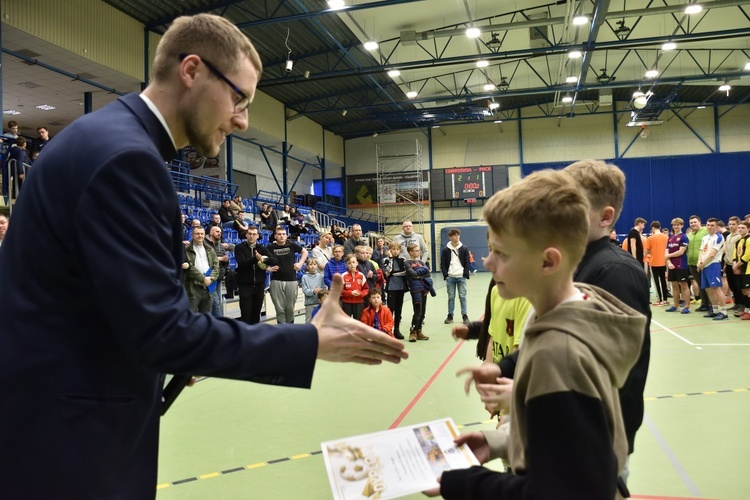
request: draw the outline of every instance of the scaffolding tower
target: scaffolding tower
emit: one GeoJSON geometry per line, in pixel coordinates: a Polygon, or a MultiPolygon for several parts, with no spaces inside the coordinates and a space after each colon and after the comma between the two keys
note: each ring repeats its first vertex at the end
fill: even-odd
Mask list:
{"type": "Polygon", "coordinates": [[[415,231],[423,235],[425,230],[424,203],[426,199],[426,181],[423,176],[422,147],[419,140],[409,141],[381,143],[376,143],[378,210],[378,232],[382,235],[386,236],[385,220],[397,218],[399,222],[408,219],[412,221],[415,231]]]}

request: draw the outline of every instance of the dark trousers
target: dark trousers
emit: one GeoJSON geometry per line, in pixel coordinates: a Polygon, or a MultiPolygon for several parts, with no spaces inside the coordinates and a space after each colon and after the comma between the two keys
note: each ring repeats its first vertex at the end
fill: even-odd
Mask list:
{"type": "Polygon", "coordinates": [[[739,280],[739,275],[735,275],[731,265],[725,263],[725,272],[729,288],[733,295],[735,303],[743,304],[742,295],[739,280]]]}
{"type": "Polygon", "coordinates": [[[345,314],[357,320],[360,320],[362,313],[364,309],[364,302],[352,304],[350,303],[342,303],[342,308],[345,314]]]}
{"type": "Polygon", "coordinates": [[[668,297],[667,285],[666,280],[666,266],[652,266],[651,268],[653,272],[655,287],[656,287],[657,295],[659,301],[666,301],[668,297]]]}
{"type": "Polygon", "coordinates": [[[413,316],[411,325],[411,329],[414,330],[421,329],[426,313],[426,305],[428,293],[427,290],[417,292],[411,292],[413,308],[413,316]]]}
{"type": "Polygon", "coordinates": [[[213,299],[211,295],[205,287],[199,285],[195,285],[194,290],[194,295],[190,299],[190,308],[193,312],[206,313],[212,312],[211,311],[213,303],[213,299]]]}
{"type": "Polygon", "coordinates": [[[700,289],[700,293],[701,305],[709,309],[711,306],[707,293],[701,286],[702,281],[701,280],[701,272],[697,268],[697,266],[689,265],[690,272],[693,278],[693,279],[697,280],[698,285],[700,289]]]}
{"type": "Polygon", "coordinates": [[[260,320],[261,311],[265,294],[264,283],[256,285],[249,285],[239,284],[239,302],[241,317],[241,321],[250,324],[258,324],[260,320]]]}
{"type": "Polygon", "coordinates": [[[394,315],[394,333],[400,333],[400,324],[401,322],[405,291],[401,290],[400,291],[392,290],[388,291],[387,300],[387,305],[394,315]]]}

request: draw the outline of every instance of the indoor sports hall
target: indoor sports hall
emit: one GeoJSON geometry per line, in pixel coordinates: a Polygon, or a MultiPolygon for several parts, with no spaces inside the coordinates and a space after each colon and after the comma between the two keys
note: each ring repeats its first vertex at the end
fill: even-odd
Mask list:
{"type": "MultiPolygon", "coordinates": [[[[398,237],[406,220],[426,243],[437,296],[429,298],[423,330],[430,340],[404,343],[411,357],[397,365],[365,366],[318,361],[310,391],[206,377],[183,391],[161,421],[156,499],[321,500],[333,498],[321,450],[322,442],[450,417],[463,432],[495,428],[474,389],[466,396],[457,370],[478,363],[475,341],[455,341],[446,320],[448,298],[439,258],[451,228],[461,229],[461,241],[472,250],[479,271],[468,280],[469,319],[480,320],[491,275],[482,266],[488,231],[481,214],[488,198],[532,173],[590,158],[617,165],[627,177],[624,205],[614,230],[621,243],[639,218],[669,228],[673,218],[729,221],[730,216],[750,219],[750,1],[733,0],[0,0],[0,46],[2,194],[0,201],[0,245],[6,232],[39,230],[12,224],[22,175],[34,176],[33,159],[76,119],[143,90],[154,81],[154,55],[163,35],[179,16],[209,13],[230,21],[253,42],[264,68],[254,88],[239,89],[229,68],[202,67],[211,91],[236,100],[233,117],[247,117],[245,130],[217,131],[223,141],[217,157],[202,156],[192,144],[183,148],[166,165],[177,193],[186,245],[191,223],[206,228],[225,202],[238,203],[239,222],[261,226],[261,245],[268,245],[275,225],[263,226],[263,204],[282,217],[288,204],[326,231],[350,231],[359,224],[369,244],[398,237]],[[19,137],[27,139],[28,160],[8,161],[19,137]]],[[[633,498],[659,500],[750,499],[750,323],[730,314],[727,321],[712,321],[694,307],[688,315],[652,305],[650,365],[645,393],[645,414],[630,461],[629,487],[633,498]]],[[[132,206],[104,202],[101,211],[113,232],[127,241],[129,227],[145,227],[132,217],[132,206]]],[[[234,246],[242,243],[241,231],[221,220],[231,270],[238,268],[234,246]]],[[[239,316],[237,294],[227,293],[222,306],[227,316],[239,316]]],[[[318,230],[293,236],[311,252],[318,242],[318,230]]],[[[406,299],[402,329],[407,337],[412,304],[406,299]]],[[[59,237],[85,242],[105,233],[59,237]]],[[[44,481],[44,450],[39,450],[38,468],[44,481]]],[[[0,305],[14,290],[9,285],[0,292],[0,305]]],[[[652,282],[651,303],[662,302],[652,282]]],[[[188,56],[207,62],[198,49],[188,56]]]]}

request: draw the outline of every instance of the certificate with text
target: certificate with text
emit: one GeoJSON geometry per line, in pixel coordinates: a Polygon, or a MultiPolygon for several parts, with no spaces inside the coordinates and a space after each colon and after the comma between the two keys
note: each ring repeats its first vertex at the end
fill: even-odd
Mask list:
{"type": "Polygon", "coordinates": [[[420,424],[325,442],[321,444],[334,500],[392,499],[438,487],[437,479],[444,471],[465,468],[480,464],[467,445],[457,446],[453,441],[459,434],[452,419],[448,418],[420,424]]]}

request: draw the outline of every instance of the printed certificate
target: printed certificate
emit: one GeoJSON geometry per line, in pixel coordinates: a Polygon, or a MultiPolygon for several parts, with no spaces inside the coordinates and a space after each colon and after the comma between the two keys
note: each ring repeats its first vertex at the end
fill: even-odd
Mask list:
{"type": "Polygon", "coordinates": [[[480,464],[467,445],[457,447],[453,441],[459,434],[452,419],[448,418],[411,426],[330,441],[321,444],[334,500],[390,499],[424,491],[438,486],[437,478],[446,470],[461,469],[480,464]]]}

